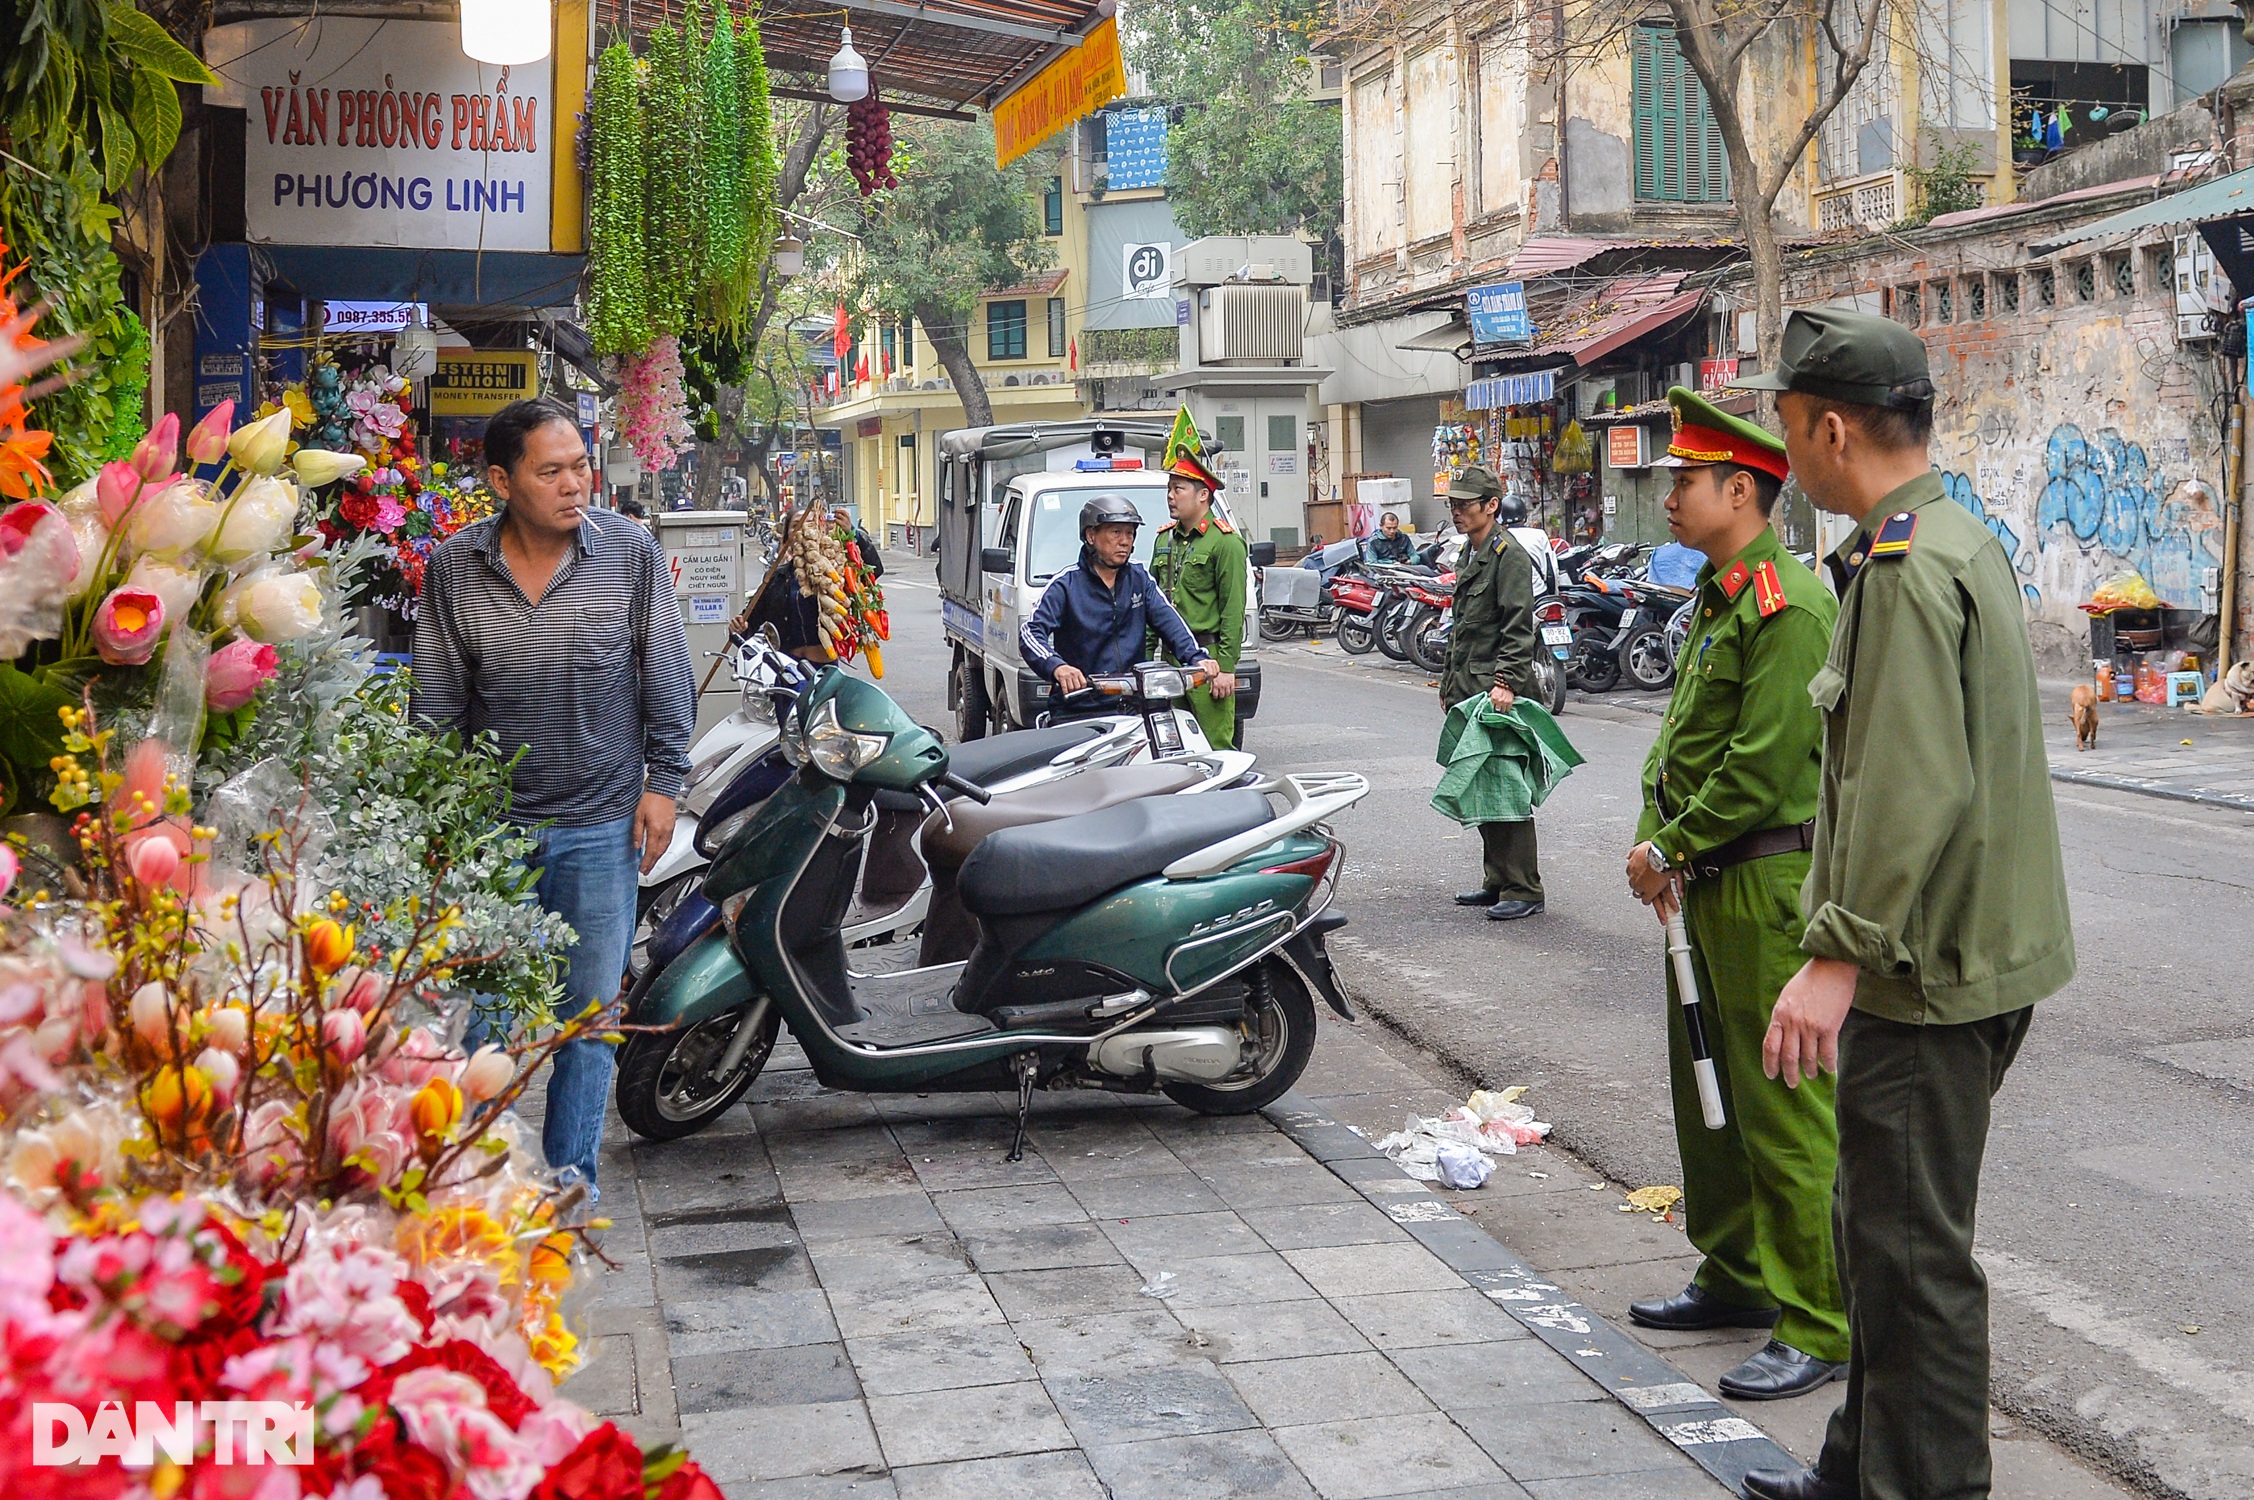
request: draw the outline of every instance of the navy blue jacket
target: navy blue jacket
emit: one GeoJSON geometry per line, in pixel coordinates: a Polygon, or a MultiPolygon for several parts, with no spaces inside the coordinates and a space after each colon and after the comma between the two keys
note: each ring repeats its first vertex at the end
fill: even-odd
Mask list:
{"type": "Polygon", "coordinates": [[[1193,664],[1212,655],[1196,640],[1143,565],[1131,561],[1118,571],[1116,587],[1107,588],[1094,570],[1091,550],[1084,545],[1078,563],[1053,577],[1034,612],[1021,629],[1020,647],[1028,667],[1051,680],[1059,667],[1069,664],[1090,675],[1123,673],[1141,657],[1147,634],[1154,629],[1178,661],[1193,664]]]}

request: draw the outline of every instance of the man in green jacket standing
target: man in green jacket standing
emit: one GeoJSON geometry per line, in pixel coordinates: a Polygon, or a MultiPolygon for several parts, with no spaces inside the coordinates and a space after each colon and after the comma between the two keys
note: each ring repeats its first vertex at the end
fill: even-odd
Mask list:
{"type": "Polygon", "coordinates": [[[1666,509],[1675,540],[1708,556],[1698,578],[1697,612],[1664,722],[1643,769],[1643,809],[1626,867],[1631,888],[1663,921],[1681,901],[1727,1122],[1708,1130],[1692,1070],[1688,1035],[1672,968],[1668,971],[1671,1078],[1689,1238],[1705,1259],[1682,1293],[1631,1304],[1630,1317],[1644,1326],[1672,1330],[1775,1326],[1770,1342],[1718,1381],[1722,1394],[1746,1401],[1785,1398],[1824,1386],[1844,1373],[1850,1341],[1833,1255],[1831,1209],[1836,1137],[1830,1081],[1811,1081],[1795,1091],[1762,1076],[1761,1048],[1776,994],[1802,963],[1798,894],[1807,875],[1818,789],[1821,719],[1805,694],[1828,649],[1837,604],[1815,575],[1785,548],[1769,521],[1788,469],[1782,443],[1681,386],[1668,391],[1677,430],[1661,466],[1675,470],[1666,509]]]}
{"type": "Polygon", "coordinates": [[[1242,655],[1248,576],[1248,549],[1240,534],[1211,512],[1212,500],[1221,483],[1197,454],[1183,449],[1168,456],[1167,502],[1171,521],[1158,532],[1149,569],[1155,581],[1200,644],[1219,667],[1219,676],[1191,688],[1186,698],[1209,744],[1216,749],[1233,749],[1236,743],[1235,669],[1242,655]]]}
{"type": "MultiPolygon", "coordinates": [[[[1520,694],[1539,699],[1532,663],[1539,646],[1533,621],[1534,577],[1532,560],[1499,521],[1503,490],[1491,471],[1475,464],[1460,471],[1447,490],[1452,519],[1464,538],[1452,602],[1452,628],[1439,692],[1444,709],[1484,692],[1498,712],[1507,712],[1520,694]]],[[[1484,853],[1482,887],[1455,896],[1458,905],[1486,907],[1490,920],[1513,920],[1540,913],[1544,908],[1535,825],[1531,820],[1479,824],[1484,853]]]]}
{"type": "Polygon", "coordinates": [[[1972,1252],[1978,1182],[1995,1094],[2026,1036],[2034,1006],[2072,979],[2075,955],[2021,590],[2003,548],[1980,520],[1948,498],[1928,459],[1934,394],[1923,343],[1893,320],[1836,308],[1793,312],[1773,371],[1740,384],[1775,391],[1793,471],[1818,507],[1856,520],[1859,530],[1831,559],[1842,602],[1828,658],[1808,691],[1825,718],[1822,776],[1810,877],[1803,898],[1806,964],[1781,990],[1763,1048],[1766,1071],[1795,1086],[1835,1069],[1839,1151],[1834,1220],[1852,1342],[1847,1394],[1813,1469],[1749,1474],[1746,1493],[1762,1500],[1963,1500],[1990,1495],[1987,1284],[1972,1252]]]}

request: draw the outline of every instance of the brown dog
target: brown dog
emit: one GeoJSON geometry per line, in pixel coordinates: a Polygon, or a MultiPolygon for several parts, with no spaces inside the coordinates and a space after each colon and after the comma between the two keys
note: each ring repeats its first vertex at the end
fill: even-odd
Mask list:
{"type": "Polygon", "coordinates": [[[2079,751],[2087,751],[2094,748],[2097,736],[2099,719],[2096,707],[2097,697],[2095,689],[2085,683],[2072,688],[2070,718],[2076,733],[2079,751]]]}

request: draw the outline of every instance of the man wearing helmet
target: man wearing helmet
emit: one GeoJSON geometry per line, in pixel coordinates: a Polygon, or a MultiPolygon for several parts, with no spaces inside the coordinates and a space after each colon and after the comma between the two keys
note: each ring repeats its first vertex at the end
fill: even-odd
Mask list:
{"type": "Polygon", "coordinates": [[[1083,506],[1079,522],[1083,543],[1078,562],[1055,575],[1020,634],[1021,651],[1028,667],[1051,680],[1058,698],[1086,687],[1089,674],[1121,673],[1142,657],[1147,633],[1154,632],[1178,661],[1194,665],[1210,676],[1220,670],[1163,595],[1147,569],[1131,560],[1142,517],[1131,501],[1120,495],[1096,495],[1083,506]]]}

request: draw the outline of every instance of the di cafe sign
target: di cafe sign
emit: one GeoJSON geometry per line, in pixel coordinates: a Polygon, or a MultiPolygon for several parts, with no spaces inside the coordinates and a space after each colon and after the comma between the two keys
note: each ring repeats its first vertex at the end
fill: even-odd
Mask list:
{"type": "Polygon", "coordinates": [[[555,125],[551,60],[503,68],[464,57],[455,24],[322,15],[314,19],[262,20],[215,28],[206,37],[205,58],[226,83],[205,96],[246,111],[246,204],[249,239],[263,243],[547,251],[550,247],[551,147],[555,125]]]}

